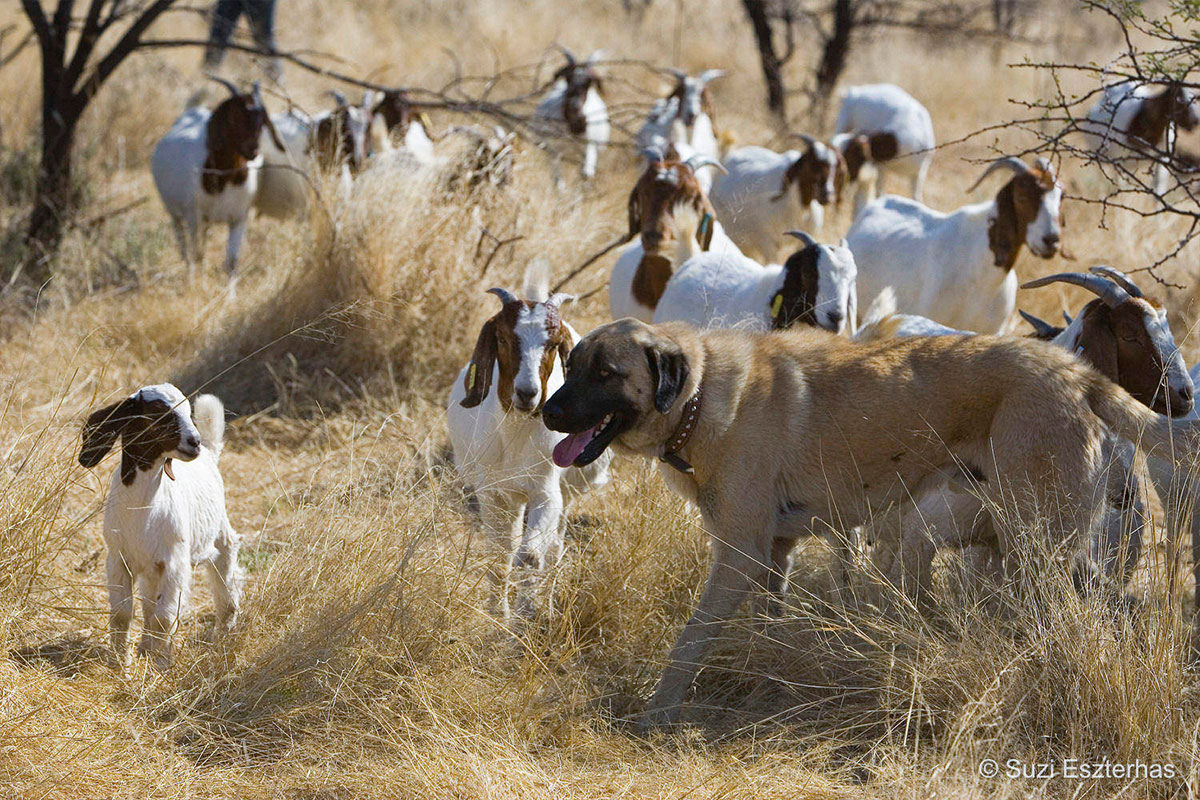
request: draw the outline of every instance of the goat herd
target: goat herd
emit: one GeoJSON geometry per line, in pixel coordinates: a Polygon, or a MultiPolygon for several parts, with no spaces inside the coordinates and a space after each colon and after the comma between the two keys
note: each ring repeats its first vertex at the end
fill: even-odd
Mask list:
{"type": "MultiPolygon", "coordinates": [[[[636,139],[645,165],[628,198],[628,244],[613,265],[609,287],[611,322],[582,337],[563,317],[569,294],[548,294],[545,270],[530,268],[522,295],[495,287],[501,309],[485,323],[450,395],[446,418],[459,476],[476,494],[487,541],[496,615],[527,617],[539,608],[542,578],[562,555],[566,502],[610,481],[611,446],[658,462],[667,486],[696,504],[712,537],[713,562],[706,587],[670,658],[646,717],[649,723],[672,722],[711,641],[748,596],[759,596],[767,613],[782,613],[793,546],[801,537],[824,535],[835,550],[835,585],[843,586],[865,540],[881,575],[919,599],[927,592],[936,546],[959,546],[982,578],[1016,574],[1028,536],[1063,554],[1080,594],[1119,596],[1138,561],[1148,520],[1134,455],[1141,448],[1175,538],[1200,490],[1189,475],[1196,428],[1192,383],[1162,311],[1122,272],[1102,265],[1024,284],[1076,283],[1096,295],[1061,328],[1026,314],[1034,333],[1006,336],[1019,288],[1014,266],[1023,245],[1043,259],[1060,247],[1062,189],[1048,160],[996,159],[979,178],[1007,177],[993,199],[941,214],[920,202],[935,143],[930,113],[902,88],[884,84],[846,89],[831,141],[799,135],[800,148],[781,153],[751,145],[722,152],[708,84],[723,73],[711,69],[695,78],[677,70],[673,92],[656,102],[636,139]],[[853,190],[855,220],[838,245],[817,242],[826,209],[853,190]],[[912,199],[877,195],[887,173],[909,178],[912,199]],[[798,248],[776,263],[790,235],[798,248]]],[[[93,468],[120,439],[123,450],[104,513],[113,647],[125,664],[135,579],[142,581],[145,649],[164,667],[195,564],[210,570],[220,627],[235,623],[241,579],[217,464],[224,428],[223,406],[209,394],[190,402],[170,384],[148,387],[90,415],[79,461],[93,468]]],[[[390,92],[310,119],[295,111],[269,116],[259,93],[227,85],[231,95],[213,110],[190,107],[163,138],[153,155],[152,172],[188,263],[199,261],[207,223],[230,225],[226,267],[233,271],[249,212],[290,215],[307,203],[307,175],[317,168],[341,170],[343,184],[385,163],[414,171],[435,164],[434,141],[403,92],[390,92]]],[[[1089,117],[1094,149],[1162,142],[1199,121],[1187,90],[1123,84],[1108,89],[1089,117]]],[[[582,62],[564,50],[566,61],[534,116],[583,146],[583,178],[594,177],[610,121],[594,57],[582,62]]]]}

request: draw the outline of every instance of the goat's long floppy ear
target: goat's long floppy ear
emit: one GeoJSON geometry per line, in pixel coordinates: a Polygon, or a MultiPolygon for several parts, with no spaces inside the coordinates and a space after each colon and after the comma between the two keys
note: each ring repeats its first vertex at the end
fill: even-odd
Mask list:
{"type": "Polygon", "coordinates": [[[689,375],[689,367],[681,349],[677,344],[668,340],[660,340],[650,345],[646,349],[652,380],[655,384],[654,404],[659,413],[666,414],[678,398],[689,375]]]}
{"type": "Polygon", "coordinates": [[[564,330],[557,346],[557,353],[560,360],[563,371],[565,375],[568,358],[571,351],[573,349],[574,343],[572,336],[568,331],[564,330]]]}
{"type": "Polygon", "coordinates": [[[835,207],[840,209],[845,187],[848,181],[849,173],[847,162],[841,151],[836,148],[831,148],[835,154],[836,162],[834,179],[835,193],[835,207]]]}
{"type": "Polygon", "coordinates": [[[638,187],[636,185],[630,194],[628,202],[628,221],[629,227],[628,234],[628,238],[631,239],[638,235],[641,231],[642,223],[640,203],[638,191],[638,187]]]}
{"type": "Polygon", "coordinates": [[[1099,301],[1094,301],[1080,313],[1084,316],[1076,346],[1078,354],[1113,382],[1119,383],[1120,377],[1117,339],[1108,318],[1108,309],[1099,301]]]}
{"type": "Polygon", "coordinates": [[[102,460],[113,447],[127,422],[129,409],[128,400],[121,400],[93,412],[87,419],[83,428],[82,443],[79,459],[81,465],[88,468],[93,468],[102,460]]]}
{"type": "Polygon", "coordinates": [[[466,408],[472,408],[479,405],[487,395],[490,389],[498,345],[496,335],[497,319],[493,317],[484,324],[478,337],[465,380],[466,395],[460,404],[466,408]]]}
{"type": "Polygon", "coordinates": [[[1010,181],[999,191],[996,197],[997,214],[989,224],[988,235],[989,246],[993,253],[995,266],[1007,269],[1013,265],[1020,242],[1018,234],[1017,218],[1013,195],[1013,188],[1010,181]]]}

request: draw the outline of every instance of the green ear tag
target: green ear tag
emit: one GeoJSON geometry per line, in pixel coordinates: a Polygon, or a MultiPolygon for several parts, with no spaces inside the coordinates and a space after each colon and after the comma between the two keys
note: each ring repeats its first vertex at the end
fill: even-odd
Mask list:
{"type": "Polygon", "coordinates": [[[708,230],[712,220],[712,215],[705,212],[700,222],[697,233],[699,241],[704,242],[708,235],[708,230]]]}
{"type": "Polygon", "coordinates": [[[475,388],[476,376],[476,365],[473,361],[469,366],[467,378],[467,388],[469,392],[475,388]]]}
{"type": "Polygon", "coordinates": [[[783,298],[781,293],[777,293],[774,297],[771,307],[771,317],[773,320],[778,318],[782,306],[783,298]]]}

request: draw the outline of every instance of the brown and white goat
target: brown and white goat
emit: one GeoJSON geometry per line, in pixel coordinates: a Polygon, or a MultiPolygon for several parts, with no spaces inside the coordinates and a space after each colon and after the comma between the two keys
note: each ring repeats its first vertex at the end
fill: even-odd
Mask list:
{"type": "MultiPolygon", "coordinates": [[[[642,152],[668,151],[674,145],[685,158],[697,155],[716,160],[719,156],[719,144],[715,126],[715,110],[708,84],[713,80],[723,76],[725,72],[719,69],[709,69],[694,78],[680,69],[670,68],[669,72],[676,79],[670,93],[656,101],[637,135],[637,145],[642,152]]],[[[703,175],[698,177],[701,187],[707,192],[712,186],[711,176],[703,175]]]]}
{"type": "Polygon", "coordinates": [[[566,59],[566,64],[554,74],[552,87],[534,111],[536,118],[552,122],[556,126],[562,126],[567,134],[586,143],[582,171],[584,178],[594,177],[600,152],[607,146],[610,136],[609,114],[603,96],[602,82],[594,66],[599,53],[594,53],[584,62],[580,63],[568,49],[558,46],[566,59]]]}
{"type": "Polygon", "coordinates": [[[1017,280],[1013,267],[1023,244],[1040,258],[1049,259],[1058,251],[1062,227],[1061,210],[1062,191],[1050,162],[1039,158],[1033,167],[1012,156],[993,162],[969,192],[1000,169],[1013,174],[991,201],[965,206],[947,215],[910,199],[889,195],[867,206],[858,216],[846,237],[857,261],[859,296],[875,298],[889,285],[894,290],[898,311],[927,317],[951,328],[988,333],[1002,332],[1015,308],[1017,280]]]}
{"type": "Polygon", "coordinates": [[[386,90],[375,104],[372,113],[371,137],[373,153],[383,156],[393,151],[403,153],[398,158],[407,158],[419,166],[429,166],[435,162],[433,144],[424,115],[417,112],[414,102],[406,90],[386,90]]]}
{"type": "Polygon", "coordinates": [[[823,227],[825,206],[839,204],[847,176],[846,162],[836,149],[810,136],[799,134],[807,146],[803,151],[791,150],[781,153],[762,147],[749,146],[730,151],[724,162],[729,174],[716,178],[711,193],[711,200],[729,235],[746,254],[764,263],[773,263],[783,242],[782,233],[792,227],[818,232],[823,227]]]}
{"type": "Polygon", "coordinates": [[[722,170],[718,162],[703,156],[694,156],[686,162],[671,158],[660,151],[648,151],[643,154],[649,162],[629,196],[627,239],[640,238],[620,253],[610,277],[609,290],[610,313],[614,319],[630,316],[649,322],[653,321],[654,310],[675,268],[697,252],[706,251],[741,253],[717,221],[716,212],[696,178],[696,171],[708,165],[722,170]]]}
{"type": "MultiPolygon", "coordinates": [[[[571,296],[558,293],[546,299],[522,299],[500,287],[488,290],[500,298],[503,307],[482,326],[470,362],[461,370],[449,396],[447,419],[454,458],[462,482],[476,492],[490,556],[497,613],[506,618],[510,615],[511,574],[514,566],[530,569],[532,576],[516,588],[517,610],[524,616],[535,610],[537,585],[562,554],[566,504],[571,494],[602,486],[608,482],[608,459],[586,471],[556,467],[551,455],[564,436],[547,430],[540,418],[541,405],[562,384],[566,357],[579,335],[562,319],[561,306],[571,296]]],[[[543,285],[534,285],[527,275],[526,296],[545,297],[543,285]]]]}
{"type": "Polygon", "coordinates": [[[1105,88],[1101,97],[1088,113],[1087,119],[1081,126],[1090,149],[1099,155],[1109,155],[1122,148],[1155,161],[1153,190],[1160,195],[1167,190],[1167,164],[1174,153],[1177,128],[1191,131],[1200,126],[1200,114],[1193,91],[1174,81],[1160,89],[1153,85],[1126,81],[1105,88]]]}
{"type": "Polygon", "coordinates": [[[260,139],[265,128],[280,149],[284,147],[264,107],[258,83],[250,92],[241,92],[231,83],[218,78],[230,90],[230,96],[211,111],[201,107],[187,109],[158,143],[152,155],[151,170],[155,185],[172,221],[179,248],[190,272],[195,263],[202,263],[205,234],[209,222],[221,222],[230,226],[224,268],[234,272],[244,235],[247,217],[257,191],[262,158],[259,151],[260,139]]]}

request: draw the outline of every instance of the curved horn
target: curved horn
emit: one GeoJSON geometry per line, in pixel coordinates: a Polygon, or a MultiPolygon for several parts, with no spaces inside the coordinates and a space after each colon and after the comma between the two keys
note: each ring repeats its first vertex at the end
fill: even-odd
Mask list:
{"type": "Polygon", "coordinates": [[[258,108],[265,108],[261,90],[261,85],[259,81],[255,81],[252,86],[252,95],[255,103],[258,108]]]}
{"type": "Polygon", "coordinates": [[[727,170],[720,162],[705,154],[694,154],[683,163],[687,166],[694,172],[700,168],[706,166],[713,166],[724,174],[728,174],[727,170]]]}
{"type": "Polygon", "coordinates": [[[686,72],[675,67],[667,67],[666,71],[676,78],[678,82],[686,80],[688,76],[686,72]]]}
{"type": "Polygon", "coordinates": [[[785,235],[794,237],[802,242],[807,246],[817,246],[818,242],[808,233],[800,230],[787,230],[785,235]]]}
{"type": "Polygon", "coordinates": [[[1132,296],[1138,298],[1143,298],[1144,294],[1136,284],[1129,278],[1127,274],[1113,267],[1105,265],[1097,265],[1089,268],[1090,273],[1105,276],[1122,287],[1132,296]]]}
{"type": "Polygon", "coordinates": [[[709,69],[700,74],[697,79],[702,87],[712,80],[725,76],[726,72],[721,69],[709,69]]]}
{"type": "Polygon", "coordinates": [[[497,296],[505,306],[515,303],[521,302],[519,298],[507,289],[500,287],[493,287],[487,292],[497,296]]]}
{"type": "Polygon", "coordinates": [[[545,302],[545,304],[559,308],[564,304],[575,300],[576,299],[575,295],[563,292],[558,292],[551,295],[545,302]]]}
{"type": "Polygon", "coordinates": [[[1018,309],[1019,313],[1033,328],[1036,335],[1040,338],[1052,338],[1058,335],[1059,329],[1047,322],[1027,312],[1022,309],[1018,309]]]}
{"type": "Polygon", "coordinates": [[[1029,167],[1020,159],[1014,156],[1009,156],[998,159],[991,163],[980,177],[967,191],[969,193],[973,191],[987,178],[996,171],[1002,169],[1007,169],[1020,174],[1029,173],[1029,167]]]}
{"type": "Polygon", "coordinates": [[[348,105],[347,99],[341,91],[332,88],[325,93],[329,95],[334,99],[339,109],[344,108],[348,105]]]}
{"type": "Polygon", "coordinates": [[[789,133],[787,138],[793,138],[801,140],[811,147],[818,141],[816,138],[808,134],[802,133],[789,133]]]}
{"type": "Polygon", "coordinates": [[[554,45],[564,56],[567,60],[569,66],[574,66],[577,64],[577,60],[574,54],[567,48],[561,44],[556,42],[554,45]]]}
{"type": "Polygon", "coordinates": [[[209,79],[222,84],[234,96],[240,95],[241,93],[237,86],[230,81],[226,79],[213,74],[206,74],[209,79]]]}
{"type": "Polygon", "coordinates": [[[1081,273],[1059,273],[1030,281],[1020,285],[1024,289],[1037,288],[1055,282],[1064,282],[1080,286],[1087,289],[1097,295],[1110,307],[1115,307],[1129,299],[1129,295],[1121,286],[1103,278],[1093,275],[1081,273]]]}

